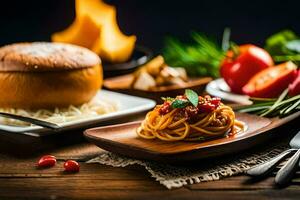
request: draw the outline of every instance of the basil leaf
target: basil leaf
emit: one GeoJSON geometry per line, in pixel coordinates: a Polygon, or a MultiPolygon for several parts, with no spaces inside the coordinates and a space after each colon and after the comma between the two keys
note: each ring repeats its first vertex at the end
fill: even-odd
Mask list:
{"type": "Polygon", "coordinates": [[[171,103],[172,108],[184,108],[190,103],[188,101],[176,99],[177,100],[173,101],[172,105],[171,103]]]}
{"type": "Polygon", "coordinates": [[[185,92],[185,94],[189,101],[196,107],[198,106],[199,98],[197,93],[190,89],[186,89],[185,92]]]}

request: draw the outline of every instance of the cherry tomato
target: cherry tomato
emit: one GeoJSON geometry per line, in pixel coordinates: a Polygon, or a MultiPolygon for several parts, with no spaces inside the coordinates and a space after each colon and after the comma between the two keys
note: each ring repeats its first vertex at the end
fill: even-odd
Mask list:
{"type": "Polygon", "coordinates": [[[228,51],[226,57],[221,64],[220,73],[230,88],[232,92],[238,93],[242,93],[242,87],[257,73],[262,70],[274,65],[273,61],[271,57],[268,52],[263,49],[256,46],[249,44],[239,46],[239,54],[235,56],[233,51],[228,51]]]}
{"type": "Polygon", "coordinates": [[[268,68],[260,72],[250,79],[248,83],[243,87],[243,92],[248,95],[252,97],[271,98],[275,98],[279,96],[288,86],[293,80],[294,78],[294,74],[297,67],[294,63],[290,62],[287,62],[271,68],[268,68]]]}
{"type": "Polygon", "coordinates": [[[295,96],[299,94],[300,94],[300,70],[297,70],[295,73],[295,77],[293,81],[289,86],[289,95],[291,96],[295,96]]]}
{"type": "Polygon", "coordinates": [[[67,160],[64,164],[65,171],[68,172],[78,172],[80,168],[80,167],[79,163],[73,160],[67,160]]]}
{"type": "Polygon", "coordinates": [[[204,103],[206,104],[202,104],[198,105],[199,112],[203,112],[208,113],[213,111],[214,109],[215,111],[216,106],[210,103],[204,103]]]}
{"type": "Polygon", "coordinates": [[[221,98],[217,97],[215,97],[210,100],[211,104],[215,105],[215,107],[218,107],[219,106],[221,102],[221,98]]]}
{"type": "Polygon", "coordinates": [[[167,101],[166,100],[159,110],[159,113],[162,115],[164,115],[170,112],[171,110],[171,103],[167,101]]]}
{"type": "Polygon", "coordinates": [[[56,164],[56,160],[55,156],[50,155],[46,155],[42,157],[41,157],[38,162],[37,165],[39,167],[51,167],[55,165],[56,164]]]}

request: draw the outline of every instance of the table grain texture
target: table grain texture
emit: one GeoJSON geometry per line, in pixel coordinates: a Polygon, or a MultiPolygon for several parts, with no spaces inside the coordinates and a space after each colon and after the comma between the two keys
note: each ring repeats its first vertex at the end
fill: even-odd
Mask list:
{"type": "MultiPolygon", "coordinates": [[[[143,167],[137,166],[132,166],[124,168],[115,168],[108,166],[97,164],[87,164],[83,161],[80,162],[80,173],[70,174],[63,172],[63,160],[69,158],[84,159],[95,156],[102,151],[97,147],[84,141],[81,133],[69,133],[68,135],[45,138],[21,138],[18,135],[18,140],[14,140],[14,136],[10,135],[1,134],[0,139],[0,200],[17,199],[128,199],[141,199],[145,200],[166,199],[251,199],[259,200],[264,199],[300,199],[300,170],[297,174],[289,187],[279,189],[273,184],[275,174],[268,178],[255,182],[248,177],[243,175],[226,178],[218,181],[206,182],[186,186],[176,189],[169,190],[154,180],[151,176],[143,167]],[[59,160],[56,166],[48,169],[37,169],[35,164],[40,156],[46,154],[51,154],[57,156],[59,160]],[[31,152],[24,152],[34,146],[31,152]]],[[[135,116],[131,118],[126,117],[126,121],[131,121],[139,117],[135,116]]],[[[293,121],[293,127],[298,126],[293,121]]]]}

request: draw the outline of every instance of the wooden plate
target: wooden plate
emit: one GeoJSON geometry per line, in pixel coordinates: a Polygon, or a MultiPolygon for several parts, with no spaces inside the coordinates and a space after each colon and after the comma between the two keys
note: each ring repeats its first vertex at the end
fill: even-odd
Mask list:
{"type": "Polygon", "coordinates": [[[184,141],[174,142],[168,142],[157,140],[147,140],[136,136],[136,128],[139,127],[141,122],[135,122],[110,126],[95,128],[86,130],[84,134],[87,139],[101,148],[111,152],[134,158],[146,160],[152,160],[162,162],[167,162],[171,163],[196,160],[206,158],[220,156],[227,154],[235,153],[244,150],[264,141],[271,138],[272,135],[269,130],[276,128],[300,116],[300,111],[294,114],[282,119],[275,118],[271,119],[259,117],[254,115],[239,113],[236,114],[237,119],[247,123],[248,129],[243,133],[238,134],[233,137],[226,137],[203,142],[188,142],[184,141]]]}
{"type": "Polygon", "coordinates": [[[103,85],[106,89],[112,90],[118,92],[139,96],[152,99],[157,101],[159,102],[161,101],[161,97],[168,97],[166,96],[174,97],[179,94],[183,94],[185,89],[189,88],[197,92],[197,93],[201,93],[204,89],[206,84],[213,80],[212,79],[211,77],[207,77],[197,78],[191,79],[183,85],[177,85],[165,86],[157,87],[153,89],[150,91],[148,91],[133,89],[130,87],[132,82],[134,78],[134,74],[126,74],[128,75],[124,75],[111,78],[105,79],[103,85]]]}

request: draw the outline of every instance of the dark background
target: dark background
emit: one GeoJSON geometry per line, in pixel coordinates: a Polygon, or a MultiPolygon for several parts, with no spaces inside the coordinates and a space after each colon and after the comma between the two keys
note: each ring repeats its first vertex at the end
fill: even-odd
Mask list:
{"type": "MultiPolygon", "coordinates": [[[[224,27],[230,27],[232,31],[232,40],[238,43],[253,43],[262,45],[266,37],[275,32],[285,28],[290,28],[300,34],[300,14],[299,3],[295,0],[279,0],[269,1],[265,0],[239,1],[228,1],[207,0],[203,1],[181,0],[110,0],[106,1],[116,6],[118,11],[118,22],[124,33],[137,35],[138,39],[138,43],[149,47],[154,50],[159,50],[162,46],[164,37],[169,34],[182,38],[188,38],[188,35],[191,30],[197,30],[213,36],[220,40],[224,27]]],[[[38,1],[28,0],[10,0],[1,2],[0,15],[0,45],[14,42],[27,41],[36,41],[49,40],[51,33],[61,30],[68,26],[72,21],[74,17],[74,0],[42,0],[38,1]]]]}

